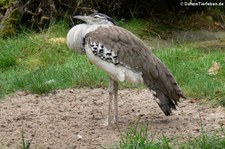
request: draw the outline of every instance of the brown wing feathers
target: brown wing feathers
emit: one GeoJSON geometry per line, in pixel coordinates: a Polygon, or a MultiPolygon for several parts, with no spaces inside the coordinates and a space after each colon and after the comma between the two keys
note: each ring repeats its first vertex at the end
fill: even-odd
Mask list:
{"type": "Polygon", "coordinates": [[[158,104],[162,110],[166,115],[171,115],[171,108],[176,110],[177,103],[181,97],[185,98],[184,97],[179,86],[177,84],[176,80],[164,64],[155,56],[151,52],[149,48],[138,38],[130,32],[122,28],[115,26],[105,28],[101,27],[94,31],[87,34],[85,38],[86,43],[94,42],[103,44],[107,49],[111,49],[117,54],[118,58],[119,64],[132,69],[138,72],[142,72],[142,76],[145,84],[149,89],[154,90],[156,94],[153,94],[160,100],[156,100],[158,104]]]}

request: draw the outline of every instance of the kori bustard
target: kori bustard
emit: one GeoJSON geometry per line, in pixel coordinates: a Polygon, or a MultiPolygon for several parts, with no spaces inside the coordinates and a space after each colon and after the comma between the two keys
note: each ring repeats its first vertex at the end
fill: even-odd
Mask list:
{"type": "Polygon", "coordinates": [[[172,109],[176,110],[177,103],[181,98],[185,98],[174,77],[168,69],[151,51],[141,40],[129,31],[116,25],[116,21],[109,16],[99,13],[94,13],[87,16],[75,16],[74,18],[84,21],[86,23],[77,25],[68,32],[67,39],[67,43],[68,47],[81,53],[85,53],[90,61],[95,65],[107,73],[109,77],[109,85],[108,90],[109,94],[108,117],[108,126],[113,122],[118,122],[118,101],[117,97],[118,93],[118,81],[124,81],[126,80],[134,84],[144,83],[152,92],[157,103],[166,116],[170,115],[172,113],[172,109]],[[112,99],[114,102],[114,119],[112,120],[111,112],[112,108],[112,99]]]}

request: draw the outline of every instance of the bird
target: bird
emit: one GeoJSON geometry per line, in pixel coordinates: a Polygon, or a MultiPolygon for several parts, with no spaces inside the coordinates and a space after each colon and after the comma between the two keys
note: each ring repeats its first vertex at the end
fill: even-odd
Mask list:
{"type": "Polygon", "coordinates": [[[118,111],[118,82],[127,81],[134,85],[143,84],[152,92],[154,99],[166,116],[172,115],[172,110],[176,110],[176,107],[181,98],[185,98],[175,78],[165,64],[157,57],[153,54],[150,48],[146,46],[142,40],[129,31],[117,25],[117,22],[113,18],[101,13],[93,13],[89,15],[78,15],[73,17],[83,21],[84,23],[72,28],[67,35],[67,44],[69,48],[84,54],[87,56],[91,63],[95,65],[104,71],[108,75],[109,79],[108,91],[109,95],[108,113],[107,126],[119,122],[118,111]],[[111,114],[112,106],[112,100],[114,105],[113,112],[113,118],[111,114]]]}

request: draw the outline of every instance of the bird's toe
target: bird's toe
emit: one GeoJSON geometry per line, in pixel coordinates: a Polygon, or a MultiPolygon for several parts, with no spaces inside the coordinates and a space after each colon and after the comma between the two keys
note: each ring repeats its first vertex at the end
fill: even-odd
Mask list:
{"type": "Polygon", "coordinates": [[[100,125],[106,127],[110,125],[110,122],[109,124],[108,119],[103,120],[103,123],[100,125]]]}

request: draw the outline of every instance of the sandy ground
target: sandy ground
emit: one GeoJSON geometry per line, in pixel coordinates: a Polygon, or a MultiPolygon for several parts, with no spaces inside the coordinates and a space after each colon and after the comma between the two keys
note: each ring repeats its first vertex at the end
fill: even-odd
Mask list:
{"type": "Polygon", "coordinates": [[[29,140],[33,137],[32,145],[34,148],[35,143],[38,148],[59,149],[84,149],[101,148],[103,145],[107,147],[115,143],[119,140],[120,136],[119,130],[125,133],[129,128],[133,124],[138,120],[139,115],[142,115],[139,123],[149,123],[150,135],[159,136],[163,134],[167,136],[178,136],[197,135],[201,129],[201,123],[204,128],[207,131],[218,129],[225,124],[225,113],[224,109],[220,107],[214,108],[203,105],[197,101],[192,99],[185,100],[180,102],[178,109],[172,116],[166,117],[152,98],[152,96],[148,90],[141,90],[127,89],[119,91],[119,129],[115,125],[111,127],[106,127],[102,125],[107,116],[108,93],[106,89],[96,88],[98,89],[75,89],[59,90],[54,93],[43,95],[28,94],[23,92],[18,92],[12,95],[10,95],[4,100],[0,102],[0,148],[19,148],[21,145],[21,131],[25,131],[25,139],[29,140]]]}

